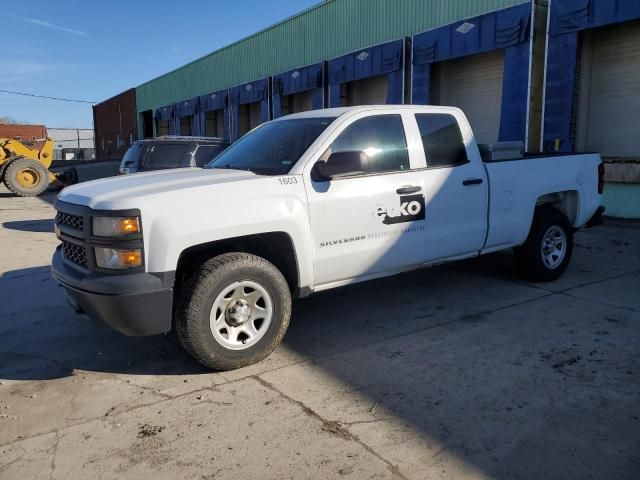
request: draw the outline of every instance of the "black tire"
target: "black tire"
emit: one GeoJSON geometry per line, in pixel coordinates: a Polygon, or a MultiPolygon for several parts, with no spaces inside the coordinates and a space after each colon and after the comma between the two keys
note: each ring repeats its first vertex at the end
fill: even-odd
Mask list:
{"type": "Polygon", "coordinates": [[[179,340],[187,352],[206,367],[216,370],[232,370],[259,362],[272,353],[282,340],[288,327],[291,313],[291,296],[287,282],[279,270],[272,264],[263,258],[244,253],[228,253],[213,258],[206,262],[194,273],[181,290],[175,314],[175,325],[179,340]],[[259,284],[268,294],[272,304],[273,312],[270,323],[263,334],[256,343],[242,350],[234,350],[226,347],[216,339],[210,326],[210,315],[215,301],[232,283],[250,281],[259,284]]]}
{"type": "Polygon", "coordinates": [[[537,208],[534,216],[530,232],[524,244],[515,249],[516,265],[521,275],[530,280],[541,282],[548,282],[558,279],[565,271],[570,261],[573,249],[573,228],[564,214],[552,207],[545,206],[537,208]],[[558,254],[554,256],[556,264],[551,261],[551,265],[544,260],[543,246],[547,232],[557,232],[559,242],[564,234],[565,247],[564,254],[558,254]]]}
{"type": "Polygon", "coordinates": [[[36,196],[45,191],[49,183],[48,171],[43,165],[36,161],[25,158],[19,158],[11,162],[5,170],[3,181],[6,187],[15,194],[19,196],[26,197],[36,196]],[[29,183],[21,182],[21,178],[25,178],[33,179],[33,183],[29,183]]]}
{"type": "Polygon", "coordinates": [[[5,177],[6,169],[11,162],[15,160],[24,157],[17,156],[13,156],[5,159],[4,160],[2,166],[1,164],[2,169],[0,172],[0,181],[8,188],[5,181],[5,177]]]}

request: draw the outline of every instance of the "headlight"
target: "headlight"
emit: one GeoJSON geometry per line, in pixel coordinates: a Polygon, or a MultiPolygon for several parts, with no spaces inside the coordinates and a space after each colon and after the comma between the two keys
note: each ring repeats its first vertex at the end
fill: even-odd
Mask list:
{"type": "Polygon", "coordinates": [[[108,269],[125,269],[138,267],[142,265],[142,253],[141,249],[129,249],[125,250],[109,248],[95,247],[94,252],[95,250],[96,263],[98,267],[108,269]]]}
{"type": "Polygon", "coordinates": [[[135,234],[140,233],[140,223],[138,217],[93,217],[93,234],[97,236],[120,236],[130,234],[135,234]]]}

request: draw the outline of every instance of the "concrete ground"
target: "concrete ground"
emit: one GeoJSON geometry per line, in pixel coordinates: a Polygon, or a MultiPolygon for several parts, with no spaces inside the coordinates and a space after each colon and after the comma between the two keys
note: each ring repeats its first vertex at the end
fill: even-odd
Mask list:
{"type": "Polygon", "coordinates": [[[166,337],[128,338],[75,317],[49,273],[50,257],[57,243],[52,231],[52,196],[22,200],[0,192],[0,479],[44,478],[265,479],[399,478],[404,479],[535,479],[640,478],[640,223],[619,222],[577,233],[573,262],[563,279],[549,284],[525,283],[515,276],[508,252],[318,294],[295,303],[293,320],[283,345],[261,364],[232,372],[208,373],[166,337]]]}

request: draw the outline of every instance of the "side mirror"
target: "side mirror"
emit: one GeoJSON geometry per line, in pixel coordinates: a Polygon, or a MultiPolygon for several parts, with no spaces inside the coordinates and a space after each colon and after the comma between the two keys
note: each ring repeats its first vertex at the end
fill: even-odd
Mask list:
{"type": "Polygon", "coordinates": [[[326,161],[321,160],[316,163],[312,170],[312,179],[315,181],[326,181],[339,176],[367,171],[368,163],[368,157],[364,151],[343,151],[332,153],[326,161]]]}

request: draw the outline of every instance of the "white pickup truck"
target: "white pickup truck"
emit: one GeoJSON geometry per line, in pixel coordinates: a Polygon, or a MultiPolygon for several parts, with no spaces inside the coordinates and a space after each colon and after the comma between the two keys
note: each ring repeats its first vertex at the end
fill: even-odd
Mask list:
{"type": "Polygon", "coordinates": [[[367,106],[321,110],[291,115],[264,124],[247,134],[204,168],[177,169],[88,182],[63,189],[56,201],[55,230],[61,241],[52,261],[52,272],[76,310],[127,335],[152,335],[175,329],[184,348],[204,365],[216,369],[231,369],[252,364],[268,356],[282,340],[289,324],[292,296],[298,296],[431,265],[514,248],[517,267],[529,278],[545,282],[561,276],[571,258],[574,229],[601,223],[602,164],[598,154],[524,157],[514,160],[484,162],[464,113],[456,108],[428,106],[367,106]]]}

